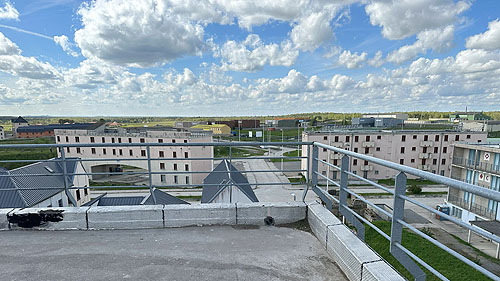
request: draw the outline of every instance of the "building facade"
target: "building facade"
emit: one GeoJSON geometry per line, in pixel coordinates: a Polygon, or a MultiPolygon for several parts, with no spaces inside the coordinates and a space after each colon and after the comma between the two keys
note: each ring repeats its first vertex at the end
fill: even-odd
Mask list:
{"type": "MultiPolygon", "coordinates": [[[[464,144],[460,143],[453,146],[453,154],[451,172],[451,177],[455,179],[474,184],[481,187],[498,191],[500,190],[500,144],[464,144]]],[[[498,202],[491,200],[463,191],[450,187],[447,200],[451,207],[451,215],[455,216],[466,222],[478,220],[479,217],[482,220],[500,220],[500,214],[498,206],[498,202]]]]}
{"type": "MultiPolygon", "coordinates": [[[[56,144],[89,144],[114,143],[117,147],[66,147],[65,154],[69,157],[78,157],[86,160],[104,158],[108,158],[112,160],[98,161],[83,161],[83,165],[87,171],[94,173],[103,173],[120,171],[122,165],[131,166],[147,170],[148,166],[146,146],[139,146],[127,147],[119,144],[134,143],[188,143],[212,142],[212,133],[208,131],[175,129],[167,127],[135,128],[110,128],[100,127],[92,130],[75,129],[71,130],[61,129],[55,129],[56,144]]],[[[190,185],[201,185],[204,177],[212,170],[213,160],[192,160],[192,158],[213,158],[213,147],[209,146],[150,146],[151,171],[157,173],[152,175],[152,182],[155,186],[190,185]],[[190,172],[204,172],[208,173],[187,173],[190,172]]],[[[90,179],[97,179],[108,175],[93,175],[90,179]]]]}
{"type": "Polygon", "coordinates": [[[5,132],[3,127],[1,125],[0,128],[0,140],[6,139],[5,138],[5,132]]]}
{"type": "MultiPolygon", "coordinates": [[[[302,141],[309,142],[313,141],[390,161],[445,176],[450,176],[451,166],[452,144],[459,142],[486,142],[487,133],[481,132],[439,131],[407,130],[356,130],[352,131],[310,132],[303,132],[302,141]]],[[[383,179],[395,177],[397,171],[365,161],[351,158],[349,170],[358,175],[372,179],[383,179]]],[[[319,159],[338,166],[343,155],[324,149],[319,149],[319,159]]],[[[317,170],[323,175],[328,175],[332,179],[336,179],[340,176],[339,172],[320,162],[317,170]]],[[[307,170],[307,159],[302,159],[301,168],[307,170]]],[[[307,156],[307,148],[303,145],[302,156],[307,156]]]]}
{"type": "Polygon", "coordinates": [[[19,116],[18,118],[14,119],[11,120],[12,126],[12,133],[14,137],[17,137],[17,129],[20,127],[27,126],[29,125],[28,121],[23,118],[24,117],[19,116]]]}
{"type": "Polygon", "coordinates": [[[191,128],[204,130],[206,131],[210,131],[215,135],[223,135],[227,136],[231,134],[231,128],[228,126],[224,124],[216,124],[212,125],[196,125],[191,128]]]}
{"type": "Polygon", "coordinates": [[[95,128],[100,126],[104,126],[104,123],[75,123],[73,124],[60,124],[38,125],[30,125],[18,127],[16,130],[16,138],[32,138],[49,137],[54,136],[54,129],[82,129],[91,130],[95,128]]]}

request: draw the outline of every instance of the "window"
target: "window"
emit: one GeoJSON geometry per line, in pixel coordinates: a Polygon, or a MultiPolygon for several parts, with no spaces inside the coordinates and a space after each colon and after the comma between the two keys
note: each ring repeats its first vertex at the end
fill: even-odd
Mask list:
{"type": "Polygon", "coordinates": [[[77,147],[76,150],[77,153],[81,153],[81,148],[77,147]]]}
{"type": "Polygon", "coordinates": [[[96,154],[96,149],[95,148],[91,148],[91,152],[92,154],[96,154]]]}
{"type": "Polygon", "coordinates": [[[478,143],[481,143],[483,141],[479,140],[478,139],[478,143]]]}
{"type": "Polygon", "coordinates": [[[368,161],[365,160],[364,163],[364,165],[368,165],[369,164],[368,161]]]}
{"type": "Polygon", "coordinates": [[[377,146],[376,151],[380,151],[380,147],[378,147],[377,146]]]}
{"type": "Polygon", "coordinates": [[[178,176],[176,175],[174,175],[174,184],[178,184],[178,176]]]}
{"type": "Polygon", "coordinates": [[[118,138],[118,143],[122,143],[122,142],[121,138],[118,138]]]}
{"type": "Polygon", "coordinates": [[[439,135],[435,135],[435,141],[439,141],[439,135]]]}
{"type": "Polygon", "coordinates": [[[133,150],[130,149],[129,151],[129,155],[132,156],[133,156],[133,150]]]}
{"type": "Polygon", "coordinates": [[[354,139],[355,142],[359,142],[359,136],[355,136],[354,139]]]}
{"type": "Polygon", "coordinates": [[[184,158],[190,158],[188,156],[188,152],[184,152],[184,158]]]}
{"type": "Polygon", "coordinates": [[[448,141],[448,135],[444,135],[444,141],[448,141]]]}
{"type": "Polygon", "coordinates": [[[434,147],[434,153],[438,153],[438,147],[434,147]]]}
{"type": "Polygon", "coordinates": [[[61,199],[58,200],[58,205],[59,207],[63,207],[63,200],[61,199]]]}
{"type": "Polygon", "coordinates": [[[441,164],[444,165],[446,164],[446,159],[442,159],[441,164]]]}
{"type": "Polygon", "coordinates": [[[378,169],[377,171],[376,169],[374,172],[375,175],[378,175],[379,173],[378,169]]]}
{"type": "Polygon", "coordinates": [[[177,158],[177,154],[174,150],[173,154],[173,158],[177,158]]]}
{"type": "Polygon", "coordinates": [[[132,138],[128,138],[128,142],[131,143],[132,143],[132,138]]]}
{"type": "Polygon", "coordinates": [[[116,149],[112,149],[112,154],[115,155],[116,155],[116,149]]]}
{"type": "Polygon", "coordinates": [[[349,142],[350,140],[350,136],[346,136],[345,140],[346,138],[346,142],[349,142]]]}
{"type": "Polygon", "coordinates": [[[432,170],[432,173],[435,174],[436,172],[436,170],[432,170]]]}
{"type": "Polygon", "coordinates": [[[163,139],[158,139],[158,143],[163,143],[163,139]]]}
{"type": "Polygon", "coordinates": [[[78,189],[77,188],[76,193],[77,200],[80,200],[81,199],[80,190],[78,189]]]}
{"type": "Polygon", "coordinates": [[[337,166],[338,164],[338,160],[336,159],[333,160],[333,165],[337,166]]]}
{"type": "Polygon", "coordinates": [[[175,162],[173,165],[173,170],[176,171],[177,171],[177,165],[175,162]]]}
{"type": "Polygon", "coordinates": [[[367,146],[365,149],[365,154],[368,154],[369,153],[369,149],[367,146]]]}
{"type": "Polygon", "coordinates": [[[189,171],[189,165],[187,164],[185,164],[185,171],[189,171]]]}
{"type": "Polygon", "coordinates": [[[422,159],[421,162],[422,165],[426,165],[426,159],[422,159]]]}
{"type": "Polygon", "coordinates": [[[326,141],[328,138],[327,136],[324,136],[323,139],[324,140],[326,141]]]}
{"type": "Polygon", "coordinates": [[[413,139],[417,139],[417,135],[413,135],[413,139]]]}
{"type": "Polygon", "coordinates": [[[70,147],[67,147],[67,153],[70,153],[70,147]]]}
{"type": "Polygon", "coordinates": [[[146,155],[146,150],[141,150],[141,156],[145,157],[146,155]]]}
{"type": "Polygon", "coordinates": [[[122,156],[123,154],[123,150],[121,149],[119,149],[119,155],[122,156]]]}
{"type": "Polygon", "coordinates": [[[102,137],[102,143],[105,143],[105,137],[102,137]]]}
{"type": "Polygon", "coordinates": [[[88,189],[86,188],[84,188],[84,195],[87,196],[88,194],[88,189]]]}
{"type": "Polygon", "coordinates": [[[106,149],[103,149],[103,155],[106,155],[106,149]]]}
{"type": "Polygon", "coordinates": [[[91,143],[95,143],[95,138],[94,137],[90,137],[90,141],[91,143]]]}
{"type": "Polygon", "coordinates": [[[471,138],[471,135],[466,135],[466,138],[469,139],[471,138]]]}
{"type": "Polygon", "coordinates": [[[160,158],[164,158],[164,151],[159,151],[159,156],[160,158]]]}
{"type": "Polygon", "coordinates": [[[162,183],[166,183],[166,176],[164,175],[160,175],[160,180],[162,183]]]}
{"type": "Polygon", "coordinates": [[[339,142],[339,136],[335,136],[334,140],[335,142],[339,142]]]}
{"type": "Polygon", "coordinates": [[[113,136],[111,140],[113,144],[114,142],[115,144],[115,138],[113,136]]]}
{"type": "Polygon", "coordinates": [[[411,159],[410,163],[411,161],[411,163],[415,163],[415,159],[411,159]]]}
{"type": "Polygon", "coordinates": [[[377,140],[380,140],[381,138],[381,136],[379,134],[377,137],[377,140]]]}
{"type": "Polygon", "coordinates": [[[57,142],[60,142],[60,136],[57,136],[57,142]]]}
{"type": "Polygon", "coordinates": [[[455,137],[455,141],[459,141],[459,137],[461,136],[457,135],[455,137]]]}
{"type": "Polygon", "coordinates": [[[354,148],[354,152],[357,153],[358,152],[358,148],[354,148]]]}
{"type": "Polygon", "coordinates": [[[325,148],[323,148],[322,151],[325,152],[328,150],[325,148]]]}
{"type": "Polygon", "coordinates": [[[402,135],[402,142],[405,142],[406,140],[406,135],[402,135]]]}
{"type": "Polygon", "coordinates": [[[444,176],[445,172],[445,170],[441,170],[440,175],[443,176],[444,176]]]}
{"type": "Polygon", "coordinates": [[[405,152],[405,147],[401,147],[400,152],[402,154],[406,153],[405,152]]]}
{"type": "Polygon", "coordinates": [[[424,135],[424,141],[428,141],[428,135],[424,135]]]}
{"type": "Polygon", "coordinates": [[[447,147],[443,147],[443,153],[447,153],[447,147]]]}
{"type": "Polygon", "coordinates": [[[78,136],[75,137],[75,142],[78,143],[80,142],[80,140],[78,136]]]}
{"type": "Polygon", "coordinates": [[[356,166],[357,164],[357,159],[354,159],[353,162],[353,166],[356,166]]]}
{"type": "Polygon", "coordinates": [[[172,143],[176,143],[176,140],[174,139],[172,139],[172,143]]]}
{"type": "Polygon", "coordinates": [[[140,143],[145,143],[145,139],[144,138],[140,138],[140,143]]]}
{"type": "Polygon", "coordinates": [[[366,136],[365,139],[367,142],[370,141],[370,136],[366,136]]]}
{"type": "Polygon", "coordinates": [[[423,153],[427,153],[427,147],[424,147],[423,149],[423,153]]]}
{"type": "Polygon", "coordinates": [[[400,164],[403,165],[404,165],[404,159],[400,159],[400,164]]]}
{"type": "Polygon", "coordinates": [[[69,137],[67,135],[65,138],[66,142],[69,142],[69,137]]]}
{"type": "Polygon", "coordinates": [[[412,147],[412,151],[416,151],[416,147],[412,147]]]}
{"type": "Polygon", "coordinates": [[[184,143],[187,143],[189,141],[185,140],[184,139],[184,143]]]}
{"type": "Polygon", "coordinates": [[[159,163],[159,166],[161,170],[165,170],[165,163],[159,163]]]}
{"type": "Polygon", "coordinates": [[[433,165],[437,165],[437,159],[433,159],[433,165]]]}

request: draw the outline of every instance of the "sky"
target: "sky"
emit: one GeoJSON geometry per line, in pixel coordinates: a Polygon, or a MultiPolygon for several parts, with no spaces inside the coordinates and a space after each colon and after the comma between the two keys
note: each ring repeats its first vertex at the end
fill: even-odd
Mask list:
{"type": "Polygon", "coordinates": [[[500,0],[360,0],[199,0],[98,0],[92,1],[58,0],[0,0],[0,115],[103,116],[237,116],[276,115],[309,112],[358,112],[427,111],[482,110],[500,110],[500,0]]]}

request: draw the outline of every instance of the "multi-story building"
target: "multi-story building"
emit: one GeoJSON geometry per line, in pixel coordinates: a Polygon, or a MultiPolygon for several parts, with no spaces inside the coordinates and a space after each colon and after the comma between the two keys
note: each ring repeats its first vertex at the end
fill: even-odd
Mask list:
{"type": "Polygon", "coordinates": [[[19,116],[18,118],[14,119],[11,120],[12,126],[12,132],[14,137],[17,137],[17,129],[20,127],[27,126],[29,125],[28,121],[23,118],[24,117],[19,116]]]}
{"type": "Polygon", "coordinates": [[[6,139],[5,138],[5,132],[3,127],[1,125],[0,128],[0,140],[6,139]]]}
{"type": "Polygon", "coordinates": [[[96,127],[103,126],[105,123],[75,123],[73,124],[60,124],[38,125],[32,125],[24,126],[17,128],[16,133],[16,138],[32,138],[49,137],[54,136],[54,129],[86,129],[91,130],[96,127]]]}
{"type": "MultiPolygon", "coordinates": [[[[485,142],[488,134],[484,132],[445,131],[409,130],[354,130],[352,131],[308,132],[303,133],[302,140],[306,142],[314,141],[386,160],[405,165],[445,176],[450,176],[451,166],[452,144],[459,142],[485,142]]],[[[364,161],[350,158],[350,171],[366,178],[377,179],[382,179],[394,177],[398,171],[364,161]]],[[[319,149],[319,159],[339,166],[342,154],[332,152],[328,153],[326,149],[319,149]]],[[[339,172],[325,164],[319,163],[318,171],[326,177],[327,173],[331,179],[339,178],[339,172]]],[[[307,169],[307,159],[302,159],[301,168],[307,169]]],[[[305,145],[302,150],[302,156],[307,156],[307,150],[305,145]]]]}
{"type": "MultiPolygon", "coordinates": [[[[77,157],[88,160],[93,159],[105,158],[109,160],[95,161],[83,161],[83,165],[88,172],[97,173],[118,172],[123,165],[136,167],[148,170],[147,151],[146,146],[125,146],[119,144],[134,143],[189,143],[212,142],[212,132],[197,130],[176,129],[169,127],[111,128],[101,126],[91,130],[85,129],[55,129],[56,144],[91,144],[112,143],[117,145],[110,147],[66,147],[65,154],[69,157],[77,157]]],[[[151,171],[160,173],[151,175],[153,184],[158,186],[175,185],[201,185],[203,180],[212,169],[213,160],[192,160],[192,158],[213,158],[213,150],[212,146],[150,146],[151,171]],[[208,173],[185,173],[188,172],[201,172],[206,171],[208,173]],[[183,173],[173,174],[178,171],[183,173]]],[[[108,175],[93,175],[90,179],[97,179],[108,175]]]]}
{"type": "MultiPolygon", "coordinates": [[[[481,187],[498,191],[500,190],[500,144],[486,144],[482,143],[471,144],[459,143],[453,145],[453,154],[451,172],[451,177],[455,179],[467,182],[481,187]]],[[[498,207],[498,202],[491,200],[463,191],[450,187],[447,201],[451,206],[451,215],[461,218],[465,222],[474,221],[479,219],[484,220],[500,220],[500,211],[498,207]]]]}

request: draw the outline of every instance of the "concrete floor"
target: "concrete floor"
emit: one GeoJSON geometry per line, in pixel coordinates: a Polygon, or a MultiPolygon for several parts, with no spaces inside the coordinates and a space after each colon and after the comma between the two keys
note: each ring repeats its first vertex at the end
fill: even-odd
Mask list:
{"type": "Polygon", "coordinates": [[[325,250],[312,234],[292,228],[274,227],[248,228],[244,229],[227,226],[216,226],[212,227],[194,227],[166,229],[94,231],[10,231],[0,234],[0,270],[2,274],[2,280],[342,280],[347,280],[337,266],[329,259],[325,250]]]}

